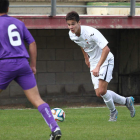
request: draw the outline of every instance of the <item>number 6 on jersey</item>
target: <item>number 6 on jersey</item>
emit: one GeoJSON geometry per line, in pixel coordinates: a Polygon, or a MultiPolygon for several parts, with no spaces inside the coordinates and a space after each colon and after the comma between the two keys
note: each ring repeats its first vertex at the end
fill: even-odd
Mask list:
{"type": "Polygon", "coordinates": [[[13,24],[11,24],[10,26],[9,24],[8,30],[8,34],[10,42],[11,45],[14,46],[20,46],[21,44],[21,40],[19,32],[15,31],[11,31],[18,28],[13,24]],[[12,39],[15,37],[17,37],[17,40],[12,39]]]}

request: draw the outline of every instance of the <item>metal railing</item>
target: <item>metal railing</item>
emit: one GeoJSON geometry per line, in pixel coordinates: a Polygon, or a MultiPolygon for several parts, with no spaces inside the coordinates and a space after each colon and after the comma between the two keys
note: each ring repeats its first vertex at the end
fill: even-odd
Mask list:
{"type": "Polygon", "coordinates": [[[16,8],[20,8],[27,7],[25,8],[30,7],[41,7],[45,8],[47,7],[51,7],[51,12],[50,16],[56,16],[56,10],[57,6],[58,8],[62,7],[63,8],[70,7],[75,8],[73,7],[78,8],[84,7],[87,8],[92,8],[96,7],[95,8],[99,7],[102,8],[100,7],[105,8],[130,8],[130,15],[128,16],[135,16],[135,8],[140,8],[140,6],[136,6],[135,3],[136,0],[130,0],[130,6],[95,6],[91,5],[93,6],[89,5],[56,5],[56,0],[51,0],[51,5],[12,5],[9,7],[16,8]]]}

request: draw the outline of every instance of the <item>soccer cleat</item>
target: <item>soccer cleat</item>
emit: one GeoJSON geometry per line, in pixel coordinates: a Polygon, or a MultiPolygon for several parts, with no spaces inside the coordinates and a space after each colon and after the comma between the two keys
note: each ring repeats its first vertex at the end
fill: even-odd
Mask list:
{"type": "Polygon", "coordinates": [[[132,117],[136,116],[135,115],[134,100],[134,98],[132,97],[126,97],[127,103],[126,101],[126,106],[130,111],[131,118],[132,117]]]}
{"type": "Polygon", "coordinates": [[[56,129],[55,131],[51,133],[50,138],[49,140],[60,140],[62,134],[61,133],[60,129],[56,129]]]}
{"type": "Polygon", "coordinates": [[[109,121],[117,121],[118,111],[116,109],[115,111],[110,113],[110,117],[109,121]]]}

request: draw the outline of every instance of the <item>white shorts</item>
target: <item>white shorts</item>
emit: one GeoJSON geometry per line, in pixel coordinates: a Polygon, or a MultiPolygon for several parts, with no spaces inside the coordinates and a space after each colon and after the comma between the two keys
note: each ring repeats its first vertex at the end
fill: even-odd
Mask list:
{"type": "MultiPolygon", "coordinates": [[[[91,76],[92,82],[94,86],[94,89],[97,89],[99,85],[99,79],[101,79],[109,83],[111,81],[112,77],[113,70],[114,66],[114,58],[113,60],[109,60],[111,61],[107,64],[109,65],[103,65],[100,67],[99,76],[97,77],[94,76],[92,72],[91,71],[91,76]]],[[[93,67],[92,71],[94,69],[93,67]]]]}

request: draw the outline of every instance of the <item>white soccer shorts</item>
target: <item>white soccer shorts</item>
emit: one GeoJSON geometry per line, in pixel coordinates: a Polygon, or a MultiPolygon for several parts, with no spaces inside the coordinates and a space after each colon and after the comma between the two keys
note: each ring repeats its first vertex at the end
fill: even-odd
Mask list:
{"type": "Polygon", "coordinates": [[[91,71],[91,76],[92,82],[94,86],[94,89],[97,89],[99,85],[99,79],[101,79],[109,83],[111,81],[112,77],[113,70],[114,66],[113,64],[107,64],[109,65],[104,65],[100,67],[99,76],[97,77],[94,76],[92,72],[91,71]]]}

